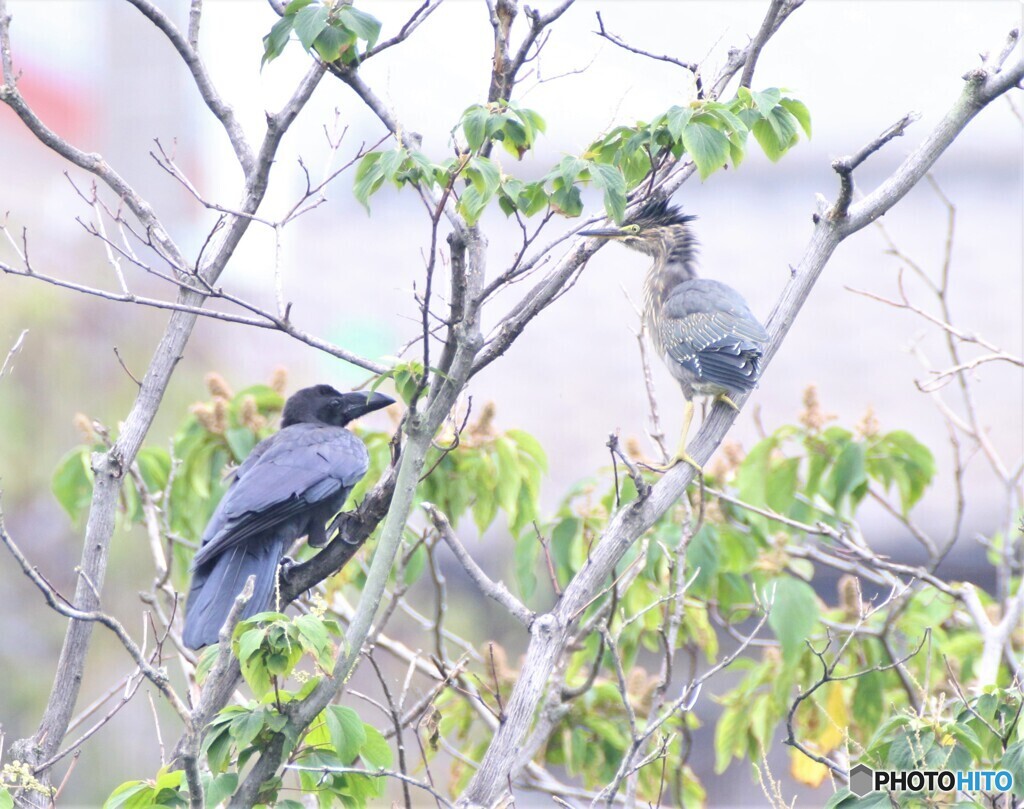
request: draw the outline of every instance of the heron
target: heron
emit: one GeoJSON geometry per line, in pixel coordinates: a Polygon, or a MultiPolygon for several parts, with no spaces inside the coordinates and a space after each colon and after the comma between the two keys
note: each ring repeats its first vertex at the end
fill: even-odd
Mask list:
{"type": "Polygon", "coordinates": [[[580,235],[615,241],[652,257],[653,262],[645,280],[643,318],[655,349],[681,387],[686,402],[678,451],[665,470],[683,461],[702,473],[701,465],[688,454],[686,442],[693,416],[695,396],[708,397],[739,411],[733,397],[749,392],[757,385],[763,365],[763,350],[770,338],[739,292],[720,281],[697,277],[698,244],[691,225],[697,216],[684,214],[664,198],[647,204],[623,226],[585,230],[580,235]]]}

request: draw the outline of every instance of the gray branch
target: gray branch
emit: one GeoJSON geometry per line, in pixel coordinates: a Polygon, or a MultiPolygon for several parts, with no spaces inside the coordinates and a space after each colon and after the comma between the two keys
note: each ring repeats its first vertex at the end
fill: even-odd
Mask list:
{"type": "Polygon", "coordinates": [[[192,75],[199,93],[207,106],[224,128],[246,177],[252,172],[255,164],[255,157],[231,106],[221,99],[196,48],[201,14],[201,0],[193,0],[190,9],[188,38],[184,35],[164,13],[149,0],[126,0],[134,6],[164,34],[179,54],[192,75]]]}
{"type": "Polygon", "coordinates": [[[503,583],[493,581],[479,566],[459,540],[446,516],[433,504],[424,502],[422,506],[441,537],[482,593],[506,608],[512,616],[528,627],[535,616],[522,602],[513,595],[503,583]]]}

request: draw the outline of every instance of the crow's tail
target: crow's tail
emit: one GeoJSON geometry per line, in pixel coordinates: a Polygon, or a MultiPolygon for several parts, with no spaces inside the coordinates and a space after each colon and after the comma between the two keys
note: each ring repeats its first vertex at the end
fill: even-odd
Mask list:
{"type": "Polygon", "coordinates": [[[195,649],[218,643],[220,631],[227,619],[237,596],[242,591],[249,576],[255,576],[254,591],[240,617],[244,619],[271,608],[279,562],[285,550],[283,540],[272,540],[233,547],[198,568],[194,572],[186,608],[183,641],[188,648],[195,649]]]}

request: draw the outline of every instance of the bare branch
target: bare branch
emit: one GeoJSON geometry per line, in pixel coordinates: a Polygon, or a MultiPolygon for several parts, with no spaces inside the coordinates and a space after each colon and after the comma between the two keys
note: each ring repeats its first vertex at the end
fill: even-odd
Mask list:
{"type": "Polygon", "coordinates": [[[847,215],[853,195],[853,185],[852,172],[871,155],[878,151],[887,143],[894,138],[902,136],[908,126],[920,118],[919,114],[911,111],[875,139],[853,155],[832,162],[832,168],[839,174],[841,183],[840,194],[835,204],[827,215],[833,218],[842,218],[847,215]]]}
{"type": "MultiPolygon", "coordinates": [[[[9,350],[0,368],[0,379],[4,374],[8,372],[8,368],[15,357],[23,345],[24,339],[28,332],[28,329],[24,329],[19,335],[15,342],[9,350]]],[[[13,365],[10,370],[13,371],[13,365]]]]}
{"type": "Polygon", "coordinates": [[[599,28],[597,35],[611,42],[616,46],[635,54],[640,55],[656,60],[676,65],[690,72],[699,82],[699,64],[694,62],[688,62],[666,55],[657,55],[630,45],[617,35],[609,32],[605,28],[600,11],[595,12],[599,28]]]}
{"type": "Polygon", "coordinates": [[[523,603],[513,595],[503,583],[493,581],[479,566],[459,540],[446,516],[433,504],[425,502],[421,504],[441,537],[482,593],[506,608],[512,616],[528,627],[535,616],[523,603]]]}
{"type": "Polygon", "coordinates": [[[189,13],[188,42],[191,47],[194,51],[198,52],[198,43],[202,12],[202,0],[191,0],[189,13]]]}
{"type": "Polygon", "coordinates": [[[241,126],[235,117],[233,109],[221,99],[215,88],[203,62],[196,49],[201,15],[201,0],[193,0],[190,6],[188,38],[184,36],[164,13],[149,0],[127,0],[133,5],[164,34],[178,53],[192,75],[199,92],[207,106],[224,128],[244,173],[248,177],[254,170],[256,159],[241,126]]]}
{"type": "Polygon", "coordinates": [[[166,673],[151,666],[142,651],[129,635],[120,622],[111,616],[96,610],[85,611],[74,608],[51,587],[27,559],[7,531],[4,522],[2,509],[0,509],[0,539],[14,558],[24,573],[41,592],[49,606],[61,615],[81,621],[100,623],[112,631],[135,662],[139,669],[164,695],[175,710],[183,719],[187,719],[189,712],[169,683],[166,673]]]}
{"type": "MultiPolygon", "coordinates": [[[[355,354],[342,347],[324,340],[300,329],[291,322],[221,290],[210,287],[196,293],[205,297],[220,298],[255,312],[259,317],[252,318],[199,306],[136,295],[132,293],[116,293],[39,273],[33,270],[20,270],[0,261],[0,272],[32,278],[56,286],[114,302],[131,304],[189,314],[198,317],[263,329],[280,331],[305,344],[376,374],[386,373],[387,367],[355,354]]],[[[196,289],[184,284],[178,284],[184,289],[196,289]]]]}
{"type": "Polygon", "coordinates": [[[784,8],[786,0],[771,0],[769,9],[758,31],[749,47],[739,83],[739,87],[750,88],[757,62],[761,52],[771,35],[777,19],[784,8]]]}

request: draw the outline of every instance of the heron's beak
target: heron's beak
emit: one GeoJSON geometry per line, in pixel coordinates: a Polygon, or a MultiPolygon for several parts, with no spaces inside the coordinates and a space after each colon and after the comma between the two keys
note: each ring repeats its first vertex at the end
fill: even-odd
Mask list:
{"type": "Polygon", "coordinates": [[[603,228],[580,231],[578,235],[604,239],[610,239],[621,238],[628,234],[621,228],[614,227],[612,228],[603,228]]]}

